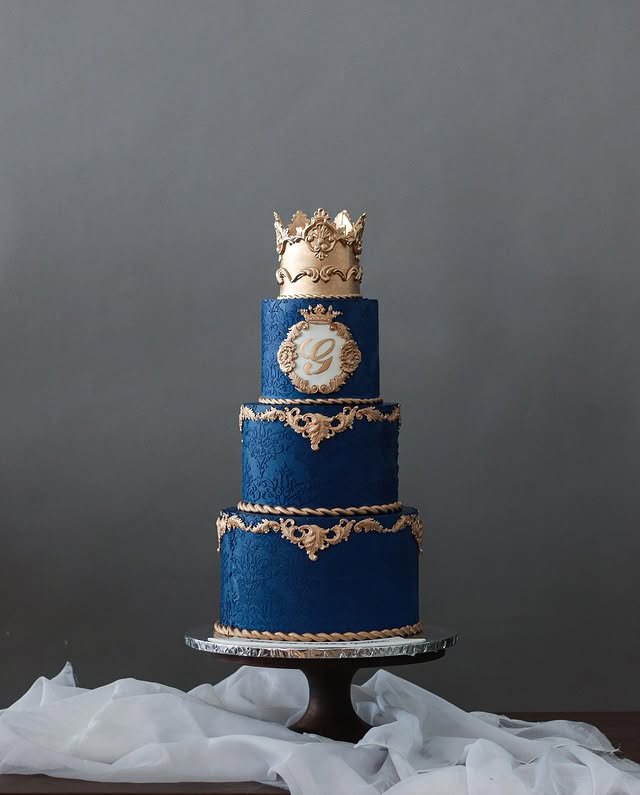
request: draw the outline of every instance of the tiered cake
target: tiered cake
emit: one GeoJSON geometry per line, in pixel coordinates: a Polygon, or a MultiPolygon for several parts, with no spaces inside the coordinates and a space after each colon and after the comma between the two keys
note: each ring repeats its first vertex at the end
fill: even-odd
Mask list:
{"type": "Polygon", "coordinates": [[[262,301],[262,396],[259,402],[241,405],[240,418],[243,447],[242,501],[221,513],[217,522],[221,567],[220,617],[214,628],[217,634],[269,640],[350,641],[413,635],[419,632],[418,565],[423,525],[415,509],[401,506],[398,496],[398,456],[399,405],[384,403],[379,395],[378,301],[360,297],[362,238],[365,214],[353,223],[345,210],[333,219],[321,208],[310,218],[298,210],[287,228],[275,214],[280,297],[262,301]]]}

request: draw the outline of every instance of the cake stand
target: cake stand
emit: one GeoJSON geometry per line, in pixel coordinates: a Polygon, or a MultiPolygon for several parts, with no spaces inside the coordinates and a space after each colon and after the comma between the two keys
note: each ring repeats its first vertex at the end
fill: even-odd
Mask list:
{"type": "Polygon", "coordinates": [[[264,641],[218,636],[205,627],[185,634],[187,646],[231,663],[264,667],[297,668],[303,672],[309,684],[309,700],[304,714],[290,729],[302,733],[310,733],[353,743],[358,742],[371,727],[357,716],[353,707],[350,690],[353,677],[359,668],[385,667],[396,665],[406,665],[427,662],[441,658],[457,641],[457,633],[428,625],[420,636],[367,641],[319,643],[264,641]]]}

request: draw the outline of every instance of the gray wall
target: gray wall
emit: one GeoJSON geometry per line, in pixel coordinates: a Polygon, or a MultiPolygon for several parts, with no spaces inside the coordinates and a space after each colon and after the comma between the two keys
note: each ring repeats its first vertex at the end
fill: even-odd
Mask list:
{"type": "Polygon", "coordinates": [[[460,646],[439,664],[398,671],[463,706],[490,709],[640,709],[638,538],[640,160],[640,5],[634,2],[321,2],[22,2],[0,4],[0,328],[1,412],[0,705],[11,701],[42,673],[52,675],[69,658],[87,687],[128,675],[188,687],[231,671],[182,647],[182,630],[214,618],[217,598],[216,511],[238,499],[240,484],[239,404],[259,394],[259,299],[275,295],[271,209],[367,209],[365,294],[380,297],[383,394],[403,402],[402,496],[422,507],[427,520],[423,575],[424,618],[459,629],[460,646]]]}

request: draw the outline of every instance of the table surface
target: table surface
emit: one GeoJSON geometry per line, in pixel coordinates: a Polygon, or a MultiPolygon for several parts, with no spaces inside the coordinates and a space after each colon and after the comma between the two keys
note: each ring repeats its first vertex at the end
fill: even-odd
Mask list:
{"type": "MultiPolygon", "coordinates": [[[[159,784],[111,783],[107,784],[64,779],[56,779],[45,776],[0,775],[0,795],[42,795],[47,792],[59,795],[130,795],[253,795],[283,794],[284,789],[253,783],[187,783],[159,784]]],[[[556,719],[583,721],[595,725],[609,737],[613,744],[620,747],[622,755],[640,762],[640,712],[557,712],[531,713],[508,713],[510,717],[533,721],[542,721],[556,719]]]]}

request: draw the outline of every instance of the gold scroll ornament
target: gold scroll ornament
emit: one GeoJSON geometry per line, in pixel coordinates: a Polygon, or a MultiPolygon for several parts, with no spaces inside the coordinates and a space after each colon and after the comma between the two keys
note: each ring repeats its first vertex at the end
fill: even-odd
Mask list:
{"type": "Polygon", "coordinates": [[[352,533],[370,532],[383,533],[396,533],[409,526],[421,552],[422,550],[423,524],[418,514],[404,514],[390,527],[386,527],[376,519],[369,517],[357,520],[344,518],[331,527],[322,527],[315,524],[297,524],[294,518],[265,519],[254,525],[247,525],[239,515],[223,513],[217,518],[218,549],[219,551],[222,538],[227,531],[235,529],[258,534],[277,532],[286,540],[304,550],[311,561],[316,561],[318,552],[347,540],[352,533]]]}
{"type": "Polygon", "coordinates": [[[370,422],[400,422],[400,407],[396,405],[390,413],[385,413],[374,407],[362,407],[352,406],[344,407],[342,411],[332,416],[312,412],[302,413],[300,408],[286,408],[280,409],[272,407],[262,412],[256,412],[249,406],[243,405],[240,410],[239,423],[241,432],[244,420],[263,421],[271,422],[279,421],[310,441],[311,449],[315,451],[319,450],[320,443],[352,428],[356,420],[366,420],[370,422]]]}

